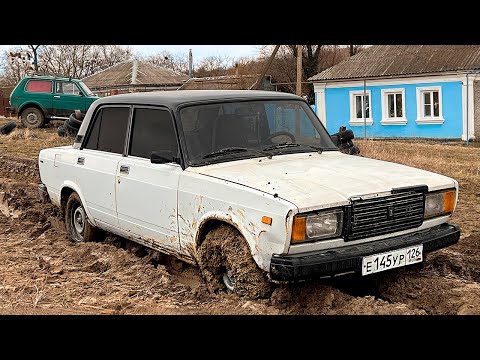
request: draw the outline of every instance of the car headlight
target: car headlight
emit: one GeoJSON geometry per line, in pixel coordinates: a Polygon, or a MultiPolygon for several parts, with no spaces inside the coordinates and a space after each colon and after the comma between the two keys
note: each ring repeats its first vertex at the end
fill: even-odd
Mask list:
{"type": "Polygon", "coordinates": [[[431,193],[427,193],[425,199],[425,204],[424,219],[426,219],[453,213],[455,206],[455,190],[444,191],[431,193]]]}
{"type": "Polygon", "coordinates": [[[294,217],[293,222],[291,241],[293,243],[322,240],[339,237],[341,236],[343,225],[343,210],[339,209],[305,214],[300,214],[294,217]]]}

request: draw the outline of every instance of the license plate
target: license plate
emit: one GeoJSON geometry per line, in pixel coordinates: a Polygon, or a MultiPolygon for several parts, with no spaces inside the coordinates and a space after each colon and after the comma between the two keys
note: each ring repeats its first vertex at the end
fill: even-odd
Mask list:
{"type": "Polygon", "coordinates": [[[414,246],[389,252],[363,257],[362,262],[362,276],[380,272],[391,269],[405,266],[424,261],[423,260],[423,244],[414,246]]]}

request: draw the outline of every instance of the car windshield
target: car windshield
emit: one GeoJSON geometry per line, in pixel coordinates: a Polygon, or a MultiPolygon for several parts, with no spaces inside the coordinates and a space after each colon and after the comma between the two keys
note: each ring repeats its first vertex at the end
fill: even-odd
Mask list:
{"type": "Polygon", "coordinates": [[[78,83],[86,94],[87,96],[91,96],[95,94],[88,88],[88,86],[81,81],[78,82],[78,83]]]}
{"type": "Polygon", "coordinates": [[[186,155],[188,164],[193,166],[251,157],[272,156],[301,152],[324,151],[338,150],[325,129],[310,107],[305,102],[298,100],[259,100],[251,101],[227,102],[187,106],[180,110],[180,120],[186,147],[186,155]]]}

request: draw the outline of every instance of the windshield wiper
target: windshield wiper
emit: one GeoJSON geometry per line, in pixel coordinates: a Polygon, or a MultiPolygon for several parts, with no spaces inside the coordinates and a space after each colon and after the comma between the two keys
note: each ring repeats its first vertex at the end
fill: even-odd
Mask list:
{"type": "Polygon", "coordinates": [[[263,150],[259,150],[250,148],[234,147],[226,147],[214,152],[207,154],[202,157],[203,159],[216,157],[221,156],[228,154],[240,153],[245,152],[253,152],[258,153],[269,158],[272,158],[273,154],[269,152],[263,150]]]}
{"type": "Polygon", "coordinates": [[[295,143],[285,142],[283,143],[272,145],[262,149],[263,150],[265,151],[279,149],[291,147],[297,147],[302,146],[309,147],[319,152],[320,154],[323,150],[323,148],[321,147],[312,145],[295,143]]]}

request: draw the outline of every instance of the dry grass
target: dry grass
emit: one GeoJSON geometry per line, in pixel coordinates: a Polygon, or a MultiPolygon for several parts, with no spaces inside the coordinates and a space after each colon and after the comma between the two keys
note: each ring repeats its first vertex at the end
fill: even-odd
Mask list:
{"type": "MultiPolygon", "coordinates": [[[[32,130],[19,127],[20,124],[17,122],[17,128],[7,135],[0,135],[0,154],[4,153],[15,156],[23,157],[31,159],[36,159],[40,150],[45,148],[58,146],[71,145],[73,142],[72,138],[62,138],[57,135],[57,129],[53,127],[32,130]]],[[[0,126],[10,121],[15,121],[15,119],[10,119],[0,118],[0,126]]]]}
{"type": "Polygon", "coordinates": [[[480,148],[475,146],[466,146],[462,143],[446,143],[422,141],[422,142],[405,141],[355,140],[356,144],[360,147],[362,154],[367,157],[399,163],[435,172],[457,179],[460,188],[458,208],[453,220],[460,225],[465,236],[478,229],[480,214],[480,148]]]}

